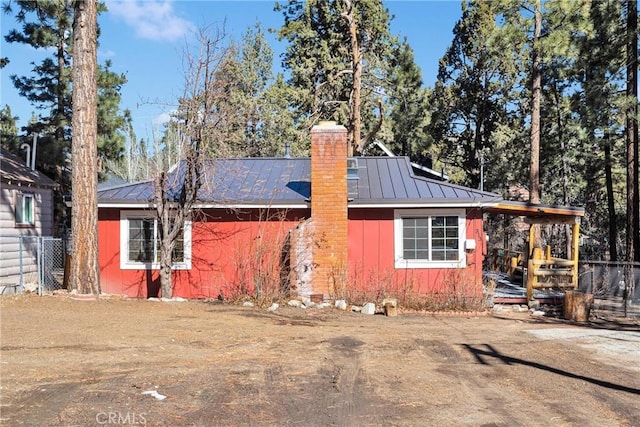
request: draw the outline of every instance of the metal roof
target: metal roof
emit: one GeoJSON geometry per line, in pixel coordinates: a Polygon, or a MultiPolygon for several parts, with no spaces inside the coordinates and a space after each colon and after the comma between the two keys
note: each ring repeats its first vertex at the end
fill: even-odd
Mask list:
{"type": "Polygon", "coordinates": [[[26,166],[24,160],[0,147],[0,178],[3,183],[46,188],[52,188],[57,187],[57,183],[43,174],[26,166]]]}
{"type": "MultiPolygon", "coordinates": [[[[229,206],[243,205],[250,206],[293,206],[308,207],[311,195],[310,158],[238,158],[206,161],[203,183],[198,196],[200,204],[214,206],[220,205],[229,206]]],[[[385,205],[410,206],[440,205],[445,206],[484,206],[497,203],[503,199],[498,195],[444,182],[415,176],[407,157],[358,157],[358,178],[348,180],[348,198],[352,207],[372,207],[385,205]]],[[[149,203],[153,196],[153,181],[146,181],[99,190],[99,205],[149,203]]],[[[184,167],[174,168],[173,176],[177,178],[184,175],[184,167]]],[[[172,193],[177,194],[178,188],[174,187],[172,193]]]]}
{"type": "MultiPolygon", "coordinates": [[[[420,171],[424,174],[426,174],[426,177],[433,178],[438,180],[447,181],[449,180],[449,176],[443,173],[445,171],[437,171],[423,165],[414,162],[410,162],[413,169],[420,171]]],[[[396,155],[387,147],[381,142],[375,141],[372,145],[379,148],[386,155],[390,157],[396,157],[396,155]]]]}
{"type": "Polygon", "coordinates": [[[502,197],[496,194],[473,189],[437,180],[414,176],[408,157],[364,157],[359,159],[359,179],[349,182],[350,187],[355,186],[353,204],[441,204],[445,205],[458,204],[468,205],[494,203],[501,201],[502,197]]]}

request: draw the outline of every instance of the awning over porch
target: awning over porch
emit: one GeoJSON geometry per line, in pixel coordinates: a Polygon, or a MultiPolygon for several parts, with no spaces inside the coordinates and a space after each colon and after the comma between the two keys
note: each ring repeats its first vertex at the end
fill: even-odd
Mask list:
{"type": "Polygon", "coordinates": [[[560,224],[571,225],[571,252],[568,259],[555,258],[551,256],[551,248],[536,248],[533,244],[533,227],[530,228],[529,237],[529,249],[523,260],[518,258],[508,261],[512,268],[526,269],[527,300],[531,301],[534,297],[534,289],[555,288],[576,288],[578,284],[578,260],[580,219],[584,216],[585,212],[583,208],[565,206],[534,204],[526,202],[508,201],[502,201],[496,205],[484,208],[485,213],[500,214],[511,216],[525,217],[525,222],[531,224],[560,224]],[[566,281],[565,277],[570,281],[563,286],[557,286],[566,281]],[[524,263],[520,266],[511,264],[524,263]]]}
{"type": "Polygon", "coordinates": [[[510,215],[511,216],[523,216],[529,219],[530,223],[553,223],[560,224],[575,223],[576,219],[584,216],[585,212],[584,208],[573,207],[553,205],[533,204],[527,202],[509,201],[502,201],[496,205],[485,208],[485,212],[489,213],[510,215]]]}

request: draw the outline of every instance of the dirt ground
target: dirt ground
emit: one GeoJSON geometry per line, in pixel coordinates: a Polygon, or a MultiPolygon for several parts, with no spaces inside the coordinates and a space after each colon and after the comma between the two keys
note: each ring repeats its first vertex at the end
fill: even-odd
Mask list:
{"type": "Polygon", "coordinates": [[[489,315],[432,315],[405,312],[395,317],[372,316],[330,309],[281,308],[274,312],[213,302],[160,302],[116,299],[81,301],[61,296],[6,296],[1,298],[0,424],[4,426],[78,426],[125,425],[176,426],[509,426],[520,425],[553,426],[640,426],[640,333],[637,322],[599,322],[586,325],[574,325],[559,320],[506,311],[489,315]]]}

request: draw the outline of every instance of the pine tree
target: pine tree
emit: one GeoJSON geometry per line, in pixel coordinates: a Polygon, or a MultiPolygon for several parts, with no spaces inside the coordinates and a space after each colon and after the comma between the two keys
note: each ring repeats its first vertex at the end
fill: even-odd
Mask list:
{"type": "MultiPolygon", "coordinates": [[[[639,166],[640,160],[639,156],[638,127],[638,11],[637,0],[626,0],[626,94],[629,106],[626,110],[626,136],[627,156],[626,160],[627,170],[627,237],[626,241],[627,251],[627,261],[640,261],[640,209],[639,166]]],[[[633,277],[629,271],[627,278],[633,277]]]]}
{"type": "MultiPolygon", "coordinates": [[[[38,147],[37,168],[55,180],[59,185],[56,197],[55,219],[62,220],[67,212],[62,202],[62,195],[70,192],[70,178],[68,173],[71,143],[72,89],[71,69],[73,50],[73,30],[74,2],[58,0],[43,0],[41,1],[19,1],[4,3],[3,8],[4,13],[15,15],[19,28],[9,30],[5,37],[6,42],[26,44],[36,49],[51,51],[52,55],[44,58],[40,63],[34,64],[31,74],[26,76],[10,75],[11,80],[21,96],[28,100],[40,112],[36,119],[21,129],[29,135],[38,134],[38,147]]],[[[120,88],[127,81],[125,76],[114,73],[110,70],[111,64],[107,63],[104,67],[99,67],[98,87],[100,109],[98,113],[99,155],[102,159],[116,158],[121,155],[124,140],[120,132],[125,125],[119,112],[120,88]]],[[[98,6],[98,14],[106,9],[101,2],[98,6]]],[[[11,63],[6,68],[10,72],[11,63]]]]}
{"type": "Polygon", "coordinates": [[[222,145],[215,147],[215,156],[246,156],[253,157],[282,155],[286,142],[298,144],[296,140],[287,142],[285,135],[291,135],[290,130],[294,125],[287,103],[277,96],[280,76],[274,79],[272,71],[273,53],[265,38],[264,30],[257,24],[245,32],[241,44],[233,44],[216,74],[216,78],[222,83],[225,96],[219,100],[218,113],[224,117],[219,126],[219,132],[223,137],[218,139],[222,145]]]}
{"type": "Polygon", "coordinates": [[[624,36],[619,32],[622,26],[622,10],[620,2],[598,2],[592,4],[588,18],[594,30],[577,38],[577,44],[580,52],[575,63],[575,82],[581,86],[581,90],[572,95],[574,108],[578,115],[584,136],[580,146],[582,155],[578,157],[576,163],[584,166],[577,173],[583,178],[584,186],[579,202],[585,206],[586,213],[582,226],[582,233],[588,237],[590,242],[603,242],[597,245],[591,244],[585,246],[584,251],[587,255],[592,252],[603,253],[608,250],[610,259],[617,260],[619,244],[618,230],[625,222],[619,215],[617,207],[623,204],[615,194],[622,194],[619,177],[623,174],[620,166],[624,163],[622,149],[623,143],[619,136],[623,133],[621,112],[622,75],[620,71],[624,68],[624,36]]]}
{"type": "Polygon", "coordinates": [[[18,132],[17,123],[18,117],[12,114],[10,106],[6,105],[0,112],[0,142],[3,147],[9,151],[13,152],[17,152],[21,143],[21,139],[18,136],[18,132]]]}
{"type": "Polygon", "coordinates": [[[427,104],[429,93],[423,86],[421,71],[414,60],[414,54],[412,49],[405,40],[395,46],[391,63],[392,74],[391,79],[393,90],[390,101],[389,116],[391,124],[392,138],[389,147],[397,154],[408,156],[419,163],[427,163],[427,159],[432,140],[427,136],[426,127],[429,121],[429,109],[427,104]]]}
{"type": "Polygon", "coordinates": [[[98,210],[97,183],[98,179],[97,162],[97,113],[98,107],[97,82],[97,9],[95,0],[75,0],[74,7],[73,35],[75,50],[72,71],[73,83],[73,111],[72,118],[73,132],[72,155],[72,182],[74,189],[72,200],[72,245],[73,249],[70,270],[70,283],[72,288],[83,294],[100,294],[100,269],[98,259],[98,210]]]}
{"type": "MultiPolygon", "coordinates": [[[[73,7],[70,2],[60,1],[17,1],[16,19],[21,28],[10,30],[5,37],[6,42],[27,44],[37,49],[51,49],[53,56],[47,57],[34,67],[30,76],[10,75],[11,79],[18,92],[38,109],[46,113],[39,116],[38,121],[29,123],[24,129],[28,134],[39,134],[39,141],[37,167],[56,181],[60,186],[61,191],[66,192],[70,189],[69,177],[62,174],[67,166],[67,159],[70,153],[71,87],[71,56],[73,7]]],[[[12,3],[6,3],[3,11],[8,14],[13,14],[12,3]]],[[[56,216],[59,217],[65,213],[58,202],[56,216]]]]}
{"type": "Polygon", "coordinates": [[[500,10],[495,2],[473,1],[463,4],[462,16],[454,29],[454,38],[444,57],[440,61],[438,80],[433,94],[432,119],[429,128],[430,134],[441,148],[440,153],[441,161],[463,171],[462,182],[473,187],[478,187],[480,182],[480,159],[487,156],[492,161],[491,154],[496,143],[494,136],[501,124],[508,123],[509,95],[514,85],[518,70],[510,57],[506,55],[512,49],[503,49],[508,42],[508,35],[496,23],[500,10]]]}
{"type": "Polygon", "coordinates": [[[342,0],[321,1],[317,0],[302,1],[290,0],[287,5],[276,4],[276,10],[283,13],[286,22],[277,32],[280,39],[290,42],[283,57],[283,67],[290,73],[289,85],[297,91],[291,103],[298,116],[296,120],[302,128],[307,130],[318,120],[334,120],[348,127],[350,146],[359,154],[381,128],[384,113],[382,107],[383,98],[388,93],[385,80],[389,75],[388,65],[390,52],[394,41],[389,32],[389,14],[380,0],[364,0],[353,2],[342,0]]]}

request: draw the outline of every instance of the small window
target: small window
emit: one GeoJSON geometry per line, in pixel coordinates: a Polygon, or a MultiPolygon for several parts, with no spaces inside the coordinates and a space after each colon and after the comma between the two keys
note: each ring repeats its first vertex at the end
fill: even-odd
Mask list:
{"type": "Polygon", "coordinates": [[[396,268],[458,268],[466,266],[466,260],[463,249],[463,244],[465,233],[465,215],[464,210],[448,211],[436,210],[398,210],[395,214],[395,236],[396,268]]]}
{"type": "Polygon", "coordinates": [[[355,180],[359,179],[358,172],[359,167],[358,164],[357,158],[348,158],[347,161],[347,176],[348,180],[355,180]]]}
{"type": "MultiPolygon", "coordinates": [[[[159,269],[160,253],[160,244],[157,219],[150,217],[148,213],[122,211],[121,216],[121,269],[159,269]]],[[[176,241],[173,253],[173,269],[190,269],[190,236],[191,226],[190,222],[186,221],[183,229],[176,241]]]]}
{"type": "Polygon", "coordinates": [[[26,193],[18,193],[16,199],[16,210],[15,212],[16,224],[22,226],[30,226],[34,225],[34,195],[26,193]]]}

